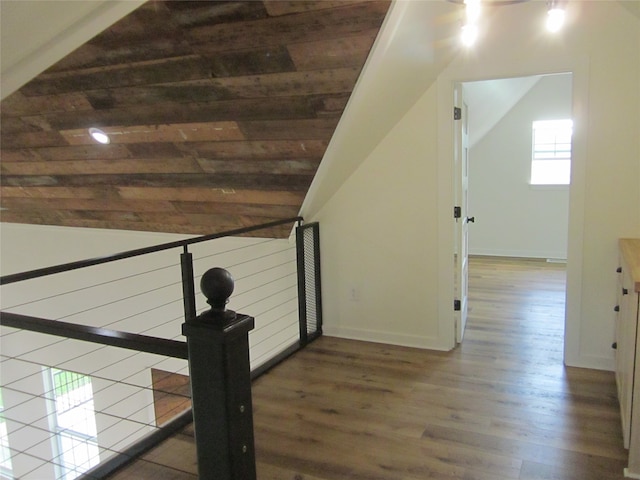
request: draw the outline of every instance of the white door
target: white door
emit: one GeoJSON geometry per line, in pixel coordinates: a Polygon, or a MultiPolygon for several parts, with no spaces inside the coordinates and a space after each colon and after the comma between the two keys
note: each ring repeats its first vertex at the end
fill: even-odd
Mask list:
{"type": "Polygon", "coordinates": [[[454,211],[455,223],[455,239],[456,245],[454,257],[455,287],[454,291],[456,328],[456,339],[458,343],[462,342],[467,319],[468,307],[468,224],[476,219],[468,217],[468,109],[463,99],[461,84],[457,84],[454,90],[454,153],[456,210],[454,211]]]}

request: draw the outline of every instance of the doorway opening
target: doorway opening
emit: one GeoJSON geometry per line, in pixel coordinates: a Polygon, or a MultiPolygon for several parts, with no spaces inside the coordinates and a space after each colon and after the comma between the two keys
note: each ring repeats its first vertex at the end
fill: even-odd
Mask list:
{"type": "MultiPolygon", "coordinates": [[[[460,254],[475,257],[519,260],[524,265],[539,266],[533,270],[538,278],[545,273],[544,264],[549,265],[550,284],[557,285],[558,269],[566,271],[569,212],[569,184],[560,180],[540,181],[535,169],[554,167],[562,162],[536,163],[534,126],[539,122],[557,121],[551,124],[564,125],[572,118],[572,73],[552,74],[459,83],[455,89],[457,102],[468,116],[456,129],[454,153],[466,173],[460,178],[460,168],[456,168],[457,200],[462,198],[464,203],[461,218],[457,221],[456,241],[466,245],[466,249],[457,249],[455,263],[464,265],[465,259],[459,259],[460,254]]],[[[474,275],[472,261],[470,274],[456,267],[456,276],[468,277],[456,280],[456,297],[464,307],[467,295],[474,296],[474,281],[467,287],[469,275],[474,275]]],[[[456,320],[456,341],[462,342],[467,313],[463,308],[456,320]]],[[[561,148],[559,135],[554,141],[552,157],[565,155],[562,160],[566,169],[566,141],[561,148]]],[[[562,316],[561,326],[564,318],[564,295],[560,295],[562,316]]],[[[501,262],[496,262],[495,274],[499,276],[501,262]]],[[[569,160],[571,142],[569,137],[569,160]]],[[[474,309],[472,301],[468,308],[474,309]]]]}

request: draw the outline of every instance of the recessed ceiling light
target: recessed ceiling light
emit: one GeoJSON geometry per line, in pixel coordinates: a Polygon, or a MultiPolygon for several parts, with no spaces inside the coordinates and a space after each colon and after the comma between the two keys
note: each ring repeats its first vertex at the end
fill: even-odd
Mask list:
{"type": "Polygon", "coordinates": [[[97,128],[90,128],[89,130],[89,134],[91,135],[93,139],[102,144],[106,144],[110,143],[110,140],[107,134],[103,131],[97,128]]]}

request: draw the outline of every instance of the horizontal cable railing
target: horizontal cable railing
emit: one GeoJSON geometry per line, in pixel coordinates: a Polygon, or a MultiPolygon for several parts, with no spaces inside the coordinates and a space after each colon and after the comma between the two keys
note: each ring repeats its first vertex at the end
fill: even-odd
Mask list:
{"type": "Polygon", "coordinates": [[[89,478],[100,478],[101,474],[129,460],[134,452],[168,436],[190,421],[190,396],[187,391],[175,389],[176,380],[167,383],[168,378],[187,379],[188,367],[186,360],[106,346],[16,329],[12,334],[13,340],[2,356],[2,421],[4,425],[3,456],[4,474],[9,478],[39,479],[48,478],[76,478],[82,474],[89,478]],[[59,372],[76,380],[54,386],[53,379],[59,372]]]}
{"type": "Polygon", "coordinates": [[[0,285],[12,283],[69,271],[73,270],[139,256],[166,250],[183,247],[220,238],[237,237],[252,232],[269,229],[270,228],[302,221],[303,217],[293,217],[287,219],[274,221],[256,226],[246,227],[208,235],[200,236],[190,239],[181,240],[148,247],[131,250],[103,257],[77,261],[14,274],[4,275],[0,278],[0,285]]]}
{"type": "MultiPolygon", "coordinates": [[[[2,334],[0,408],[5,419],[0,425],[0,474],[25,478],[43,478],[37,469],[20,473],[21,463],[31,467],[41,461],[48,478],[76,478],[88,470],[92,478],[99,478],[137,452],[188,422],[189,394],[186,346],[180,327],[183,322],[209,308],[203,296],[193,293],[203,274],[213,266],[226,268],[235,277],[235,289],[228,308],[255,318],[255,327],[249,334],[249,353],[252,376],[258,375],[321,333],[315,298],[308,300],[308,288],[301,290],[300,283],[315,275],[300,271],[300,255],[317,256],[317,252],[304,253],[295,237],[276,239],[254,235],[261,230],[303,221],[297,217],[260,226],[162,244],[103,257],[2,276],[0,329],[2,334]],[[28,383],[42,384],[42,378],[50,378],[52,371],[62,371],[92,379],[94,412],[103,422],[128,424],[129,413],[110,417],[102,411],[104,391],[139,388],[146,395],[129,392],[132,399],[145,395],[152,400],[133,402],[147,416],[161,397],[174,399],[160,421],[155,413],[143,421],[133,420],[143,434],[132,443],[135,436],[127,435],[117,447],[101,445],[102,429],[94,436],[60,427],[55,411],[55,387],[36,392],[28,383]],[[46,415],[26,420],[18,418],[24,401],[43,404],[46,415]],[[13,438],[23,438],[17,432],[34,430],[34,438],[50,436],[28,448],[13,438]],[[49,460],[40,450],[54,454],[45,444],[59,444],[67,442],[49,460]],[[18,366],[34,372],[13,380],[18,366]],[[78,455],[85,460],[74,467],[68,457],[78,455]],[[312,305],[311,324],[307,326],[307,304],[312,305]],[[143,381],[128,382],[140,376],[145,376],[143,381]],[[107,455],[125,452],[124,457],[107,455]],[[99,465],[85,458],[97,458],[99,465]],[[182,390],[176,394],[176,381],[182,390]],[[177,249],[183,250],[178,259],[177,249]]],[[[74,390],[86,392],[86,384],[74,390]]]]}

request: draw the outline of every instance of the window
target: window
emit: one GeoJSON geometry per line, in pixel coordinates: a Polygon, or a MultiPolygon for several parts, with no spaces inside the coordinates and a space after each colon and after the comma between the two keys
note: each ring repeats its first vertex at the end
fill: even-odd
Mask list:
{"type": "Polygon", "coordinates": [[[91,377],[50,367],[47,382],[51,396],[52,409],[51,426],[55,434],[53,447],[57,457],[55,461],[57,472],[56,478],[64,480],[72,480],[99,463],[99,454],[91,377]]]}
{"type": "Polygon", "coordinates": [[[572,120],[551,120],[547,121],[533,121],[533,150],[531,168],[531,185],[568,185],[570,181],[571,154],[572,120]]]}

